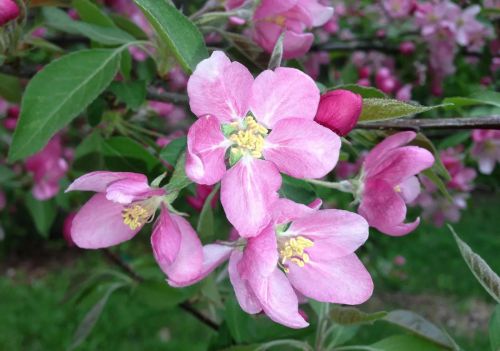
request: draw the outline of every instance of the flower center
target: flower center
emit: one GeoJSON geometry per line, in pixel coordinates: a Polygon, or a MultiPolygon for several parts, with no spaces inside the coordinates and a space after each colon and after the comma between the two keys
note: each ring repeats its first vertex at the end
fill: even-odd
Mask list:
{"type": "Polygon", "coordinates": [[[122,215],[123,223],[128,226],[132,231],[138,228],[151,221],[161,201],[161,197],[152,197],[152,198],[142,201],[131,204],[125,207],[122,211],[122,215]]]}
{"type": "Polygon", "coordinates": [[[310,261],[310,257],[304,250],[311,247],[314,245],[313,241],[302,236],[295,236],[279,242],[279,252],[281,260],[280,264],[285,272],[286,274],[289,271],[287,262],[289,261],[295,264],[300,267],[302,267],[310,261]]]}
{"type": "Polygon", "coordinates": [[[246,116],[242,123],[236,122],[229,124],[229,128],[234,129],[229,136],[229,140],[233,142],[230,152],[230,159],[234,160],[238,160],[245,155],[249,155],[255,158],[261,158],[264,145],[264,140],[268,133],[267,128],[255,121],[255,119],[251,116],[246,116]]]}

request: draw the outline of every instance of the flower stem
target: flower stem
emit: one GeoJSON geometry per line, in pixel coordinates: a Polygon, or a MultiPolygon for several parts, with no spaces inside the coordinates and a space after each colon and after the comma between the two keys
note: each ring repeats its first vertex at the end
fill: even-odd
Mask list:
{"type": "Polygon", "coordinates": [[[306,182],[319,186],[337,190],[348,193],[353,193],[353,189],[352,185],[350,181],[345,180],[338,182],[331,182],[312,179],[304,179],[306,182]]]}

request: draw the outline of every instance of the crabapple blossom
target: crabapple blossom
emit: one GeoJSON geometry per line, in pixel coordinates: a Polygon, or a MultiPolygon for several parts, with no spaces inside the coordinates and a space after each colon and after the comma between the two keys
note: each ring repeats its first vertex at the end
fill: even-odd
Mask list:
{"type": "Polygon", "coordinates": [[[339,89],[337,90],[333,90],[321,95],[317,112],[315,117],[315,121],[333,131],[340,136],[345,136],[354,128],[361,114],[362,106],[362,98],[360,95],[347,90],[339,89]]]}
{"type": "Polygon", "coordinates": [[[474,130],[472,133],[472,137],[474,144],[471,154],[478,162],[480,172],[484,174],[491,174],[496,166],[496,163],[500,163],[500,130],[474,130]]]}

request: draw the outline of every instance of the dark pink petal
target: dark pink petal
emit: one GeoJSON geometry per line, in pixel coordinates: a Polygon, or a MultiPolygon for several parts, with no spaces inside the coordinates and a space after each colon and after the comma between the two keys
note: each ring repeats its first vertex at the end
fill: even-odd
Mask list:
{"type": "Polygon", "coordinates": [[[122,179],[114,182],[109,185],[106,189],[106,197],[108,200],[123,204],[129,204],[134,201],[138,200],[142,200],[152,196],[158,195],[162,195],[166,192],[162,189],[154,189],[149,186],[148,183],[142,180],[128,179],[122,179]]]}
{"type": "Polygon", "coordinates": [[[239,265],[239,271],[243,279],[247,279],[252,276],[257,275],[265,277],[270,275],[276,267],[278,262],[278,251],[276,237],[273,223],[270,223],[259,235],[249,239],[243,253],[243,257],[239,265]]]}
{"type": "MultiPolygon", "coordinates": [[[[351,254],[362,245],[364,244],[368,237],[369,231],[368,224],[364,218],[357,214],[347,211],[330,209],[317,211],[307,216],[294,220],[289,228],[286,232],[286,236],[303,236],[313,241],[314,252],[318,255],[322,255],[322,259],[342,257],[351,254]]],[[[310,249],[307,249],[308,254],[310,249]]]]}
{"type": "Polygon", "coordinates": [[[314,35],[311,33],[298,33],[294,31],[288,30],[285,34],[283,45],[284,49],[283,58],[286,59],[298,58],[304,56],[310,49],[314,41],[314,35]]]}
{"type": "Polygon", "coordinates": [[[297,3],[297,5],[300,9],[310,17],[311,23],[310,25],[315,27],[324,25],[333,15],[334,11],[333,7],[328,7],[323,5],[317,0],[302,0],[297,3]]]}
{"type": "Polygon", "coordinates": [[[255,314],[261,312],[262,308],[259,302],[249,285],[247,281],[242,279],[238,270],[238,264],[242,257],[242,251],[235,250],[231,255],[229,262],[228,270],[231,283],[235,292],[236,297],[242,309],[246,312],[250,314],[255,314]]]}
{"type": "Polygon", "coordinates": [[[284,273],[276,267],[272,274],[265,278],[256,276],[249,280],[250,285],[255,295],[259,301],[264,311],[269,318],[276,322],[292,328],[303,328],[309,325],[300,314],[298,308],[298,299],[293,288],[284,273]]]}
{"type": "Polygon", "coordinates": [[[249,102],[253,78],[251,74],[246,67],[237,62],[231,62],[222,51],[215,51],[211,57],[200,62],[189,79],[187,87],[189,98],[190,107],[193,113],[199,117],[209,114],[214,116],[221,122],[229,122],[243,118],[248,113],[249,102]]]}
{"type": "Polygon", "coordinates": [[[278,121],[289,118],[300,118],[308,120],[313,120],[318,106],[320,96],[319,90],[313,80],[308,76],[297,69],[279,67],[275,71],[267,70],[263,72],[256,78],[252,87],[251,110],[258,121],[272,130],[278,121]]]}
{"type": "Polygon", "coordinates": [[[271,219],[271,206],[278,197],[277,192],[281,185],[281,176],[277,168],[270,162],[245,156],[236,165],[229,169],[222,179],[221,186],[221,201],[228,219],[237,230],[242,237],[251,237],[257,235],[261,230],[267,226],[271,219]]]}
{"type": "Polygon", "coordinates": [[[130,180],[136,182],[141,182],[147,185],[148,183],[147,177],[143,174],[127,172],[118,172],[100,171],[96,171],[84,175],[78,178],[72,182],[66,190],[66,192],[71,191],[79,190],[80,191],[85,191],[104,192],[108,186],[113,182],[120,180],[130,180]]]}
{"type": "Polygon", "coordinates": [[[323,302],[346,304],[352,305],[364,303],[372,294],[373,290],[373,283],[370,275],[362,263],[355,254],[333,259],[316,259],[314,247],[310,250],[311,261],[302,267],[292,264],[289,267],[288,278],[293,287],[306,296],[313,299],[323,302]]]}
{"type": "Polygon", "coordinates": [[[133,230],[123,223],[122,213],[124,206],[120,204],[107,200],[104,194],[98,193],[93,196],[78,212],[73,220],[71,230],[71,236],[76,245],[82,248],[95,249],[109,247],[131,239],[142,227],[133,230]]]}
{"type": "Polygon", "coordinates": [[[171,214],[163,207],[160,217],[155,226],[151,240],[154,255],[157,262],[162,270],[168,277],[169,281],[178,286],[183,286],[186,282],[190,282],[198,277],[202,269],[203,259],[202,245],[196,233],[189,223],[183,218],[177,215],[171,214]]]}
{"type": "Polygon", "coordinates": [[[416,133],[411,131],[407,131],[405,132],[400,132],[386,138],[385,140],[378,144],[367,154],[364,165],[365,170],[367,173],[371,172],[371,169],[379,164],[385,157],[388,152],[399,147],[408,143],[416,137],[416,133]]]}
{"type": "Polygon", "coordinates": [[[278,1],[272,0],[262,0],[256,10],[253,19],[256,20],[269,18],[280,14],[289,10],[297,4],[298,0],[282,0],[278,1]]]}
{"type": "Polygon", "coordinates": [[[207,115],[197,120],[189,129],[187,140],[186,173],[189,178],[197,183],[209,185],[214,184],[220,180],[226,171],[225,158],[226,150],[230,143],[224,136],[221,130],[220,122],[213,116],[207,115]]]}
{"type": "Polygon", "coordinates": [[[419,223],[418,219],[414,222],[406,224],[403,223],[406,216],[406,205],[402,197],[396,192],[395,188],[382,180],[371,180],[366,183],[359,208],[357,212],[366,219],[370,226],[374,227],[383,233],[395,236],[399,236],[407,234],[416,228],[419,223]]]}
{"type": "Polygon", "coordinates": [[[264,155],[265,159],[274,163],[278,168],[282,172],[297,178],[321,178],[330,172],[335,166],[338,160],[340,148],[340,139],[335,133],[313,121],[297,118],[281,119],[275,126],[265,141],[264,155]]]}

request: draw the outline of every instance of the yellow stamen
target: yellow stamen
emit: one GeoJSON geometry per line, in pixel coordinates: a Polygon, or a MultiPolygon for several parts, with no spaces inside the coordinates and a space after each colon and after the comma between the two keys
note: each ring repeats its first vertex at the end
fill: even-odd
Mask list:
{"type": "Polygon", "coordinates": [[[394,188],[395,191],[399,193],[402,191],[400,185],[396,185],[394,188]]]}
{"type": "Polygon", "coordinates": [[[128,226],[132,230],[134,230],[145,224],[148,221],[152,214],[148,209],[138,204],[133,204],[126,207],[122,212],[123,223],[128,226]]]}
{"type": "Polygon", "coordinates": [[[311,240],[301,236],[293,237],[280,242],[280,248],[279,252],[283,269],[286,273],[289,271],[286,265],[287,261],[289,261],[295,264],[300,267],[304,267],[310,261],[310,257],[304,250],[311,247],[315,244],[311,240]]]}
{"type": "Polygon", "coordinates": [[[228,137],[233,143],[231,150],[232,154],[250,155],[255,158],[261,158],[264,147],[264,141],[269,131],[262,125],[255,121],[254,117],[248,116],[244,120],[244,125],[247,126],[243,128],[235,122],[230,124],[235,127],[237,126],[239,130],[238,130],[228,137]]]}

